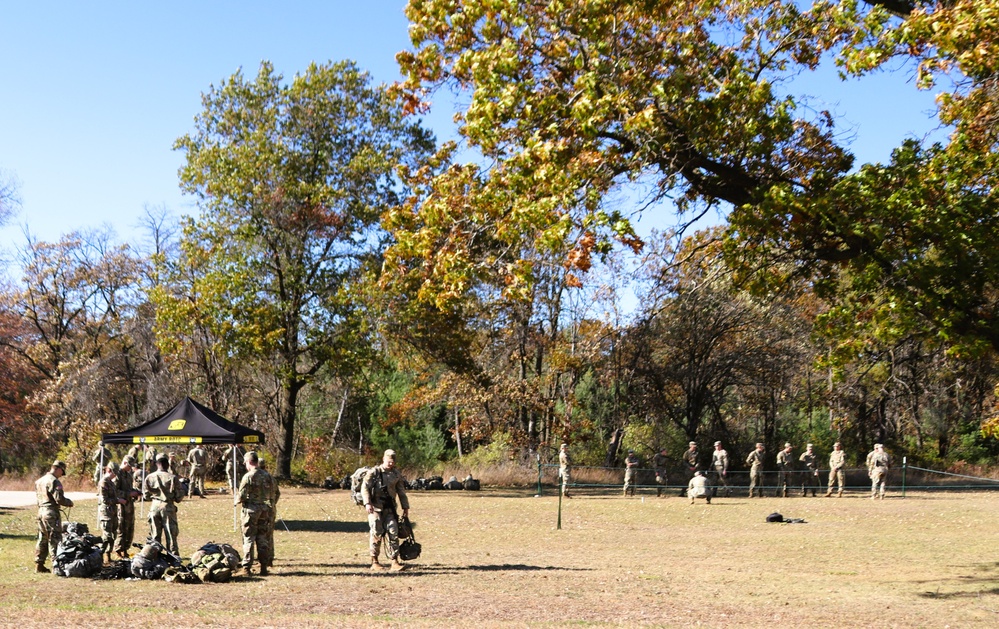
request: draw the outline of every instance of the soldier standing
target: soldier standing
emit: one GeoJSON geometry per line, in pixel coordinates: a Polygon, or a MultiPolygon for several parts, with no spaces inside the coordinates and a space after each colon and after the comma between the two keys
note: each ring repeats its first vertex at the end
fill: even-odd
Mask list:
{"type": "MultiPolygon", "coordinates": [[[[279,482],[272,477],[272,485],[271,504],[269,524],[267,532],[268,544],[270,555],[267,568],[272,567],[274,558],[275,545],[274,542],[274,534],[276,519],[276,508],[280,495],[279,482]]],[[[260,470],[267,471],[266,460],[259,457],[258,466],[260,470]]]]}
{"type": "Polygon", "coordinates": [[[569,487],[571,476],[571,458],[568,451],[568,443],[562,443],[560,447],[559,458],[559,475],[561,482],[561,489],[562,493],[565,498],[571,498],[569,491],[569,487]]]}
{"type": "Polygon", "coordinates": [[[66,472],[66,464],[60,460],[56,460],[52,464],[48,473],[39,478],[35,483],[38,508],[38,537],[35,549],[35,571],[39,573],[47,573],[51,571],[43,565],[50,552],[55,559],[57,548],[62,536],[61,516],[60,507],[70,507],[74,505],[73,501],[66,497],[60,479],[66,472]]]}
{"type": "Polygon", "coordinates": [[[790,478],[793,473],[794,467],[794,461],[792,453],[792,447],[790,443],[785,443],[784,449],[778,453],[776,461],[778,469],[778,478],[777,489],[774,494],[783,497],[787,497],[788,486],[790,482],[790,478]]]}
{"type": "Polygon", "coordinates": [[[155,469],[155,463],[157,456],[157,452],[154,446],[146,443],[143,448],[143,470],[144,474],[151,474],[155,469]]]}
{"type": "Polygon", "coordinates": [[[874,445],[874,450],[868,454],[866,464],[867,462],[868,472],[872,482],[871,500],[878,498],[884,499],[888,471],[890,466],[890,459],[888,454],[884,450],[883,444],[878,443],[874,445]]]}
{"type": "Polygon", "coordinates": [[[830,497],[832,493],[834,481],[838,481],[838,497],[842,497],[845,484],[845,475],[844,471],[845,461],[845,453],[842,451],[840,442],[835,442],[833,446],[833,451],[830,455],[829,463],[830,467],[827,492],[824,497],[830,497]]]}
{"type": "Polygon", "coordinates": [[[664,447],[653,457],[652,462],[654,470],[657,487],[657,497],[661,497],[663,490],[668,485],[667,468],[668,462],[667,451],[664,447]]]}
{"type": "Polygon", "coordinates": [[[143,486],[144,499],[151,501],[149,520],[151,532],[150,536],[158,542],[163,543],[169,552],[179,556],[178,536],[179,530],[177,519],[177,503],[183,500],[184,495],[181,485],[176,477],[167,470],[169,459],[165,453],[159,453],[155,461],[158,470],[146,476],[143,486]]]}
{"type": "MultiPolygon", "coordinates": [[[[694,476],[696,471],[701,469],[699,458],[699,454],[697,449],[697,445],[695,441],[690,441],[688,444],[688,450],[684,452],[683,460],[687,470],[687,479],[688,483],[694,476]]],[[[682,496],[686,495],[686,487],[682,487],[680,495],[682,496]]]]}
{"type": "Polygon", "coordinates": [[[806,451],[799,457],[799,461],[803,463],[805,468],[803,473],[802,484],[803,496],[807,496],[808,490],[811,489],[812,496],[816,497],[819,485],[818,456],[814,451],[812,443],[806,444],[806,451]]]}
{"type": "Polygon", "coordinates": [[[224,448],[223,455],[228,482],[229,490],[235,493],[239,480],[246,471],[244,464],[244,458],[245,454],[243,450],[240,446],[234,446],[230,448],[224,448]]]}
{"type": "Polygon", "coordinates": [[[627,496],[628,494],[635,495],[635,489],[638,467],[640,462],[634,450],[629,450],[625,462],[626,468],[624,482],[624,495],[627,496]]]}
{"type": "Polygon", "coordinates": [[[190,480],[188,496],[192,496],[196,490],[200,498],[205,498],[205,491],[204,484],[207,467],[207,452],[201,445],[197,445],[187,453],[187,460],[190,464],[191,468],[190,473],[190,480]]]}
{"type": "Polygon", "coordinates": [[[763,497],[763,483],[764,445],[761,443],[756,443],[755,450],[751,451],[746,459],[746,464],[750,466],[750,474],[749,497],[754,497],[754,489],[760,485],[759,497],[763,497]]]}
{"type": "Polygon", "coordinates": [[[714,446],[715,450],[712,454],[712,467],[714,472],[713,493],[716,496],[719,485],[725,487],[725,497],[731,496],[731,490],[727,481],[727,472],[729,465],[729,457],[727,451],[723,449],[721,441],[715,441],[714,446]]]}
{"type": "Polygon", "coordinates": [[[134,475],[136,461],[133,456],[127,455],[123,460],[118,471],[116,487],[119,498],[123,498],[124,502],[119,505],[119,518],[115,549],[116,554],[119,559],[127,559],[129,550],[134,538],[134,501],[140,496],[140,492],[136,490],[136,481],[134,475]]]}
{"type": "Polygon", "coordinates": [[[403,477],[396,468],[396,453],[389,449],[384,452],[382,464],[369,470],[365,476],[362,486],[363,503],[369,517],[371,566],[373,570],[385,569],[379,562],[379,554],[382,541],[387,535],[387,552],[392,561],[391,570],[403,570],[404,566],[399,559],[398,519],[396,505],[396,496],[403,511],[402,516],[408,518],[409,504],[403,477]]]}
{"type": "Polygon", "coordinates": [[[102,534],[102,552],[110,564],[112,557],[112,551],[114,547],[119,524],[119,507],[126,501],[118,496],[117,481],[119,465],[113,461],[106,464],[105,473],[98,484],[98,519],[102,534]]]}
{"type": "Polygon", "coordinates": [[[259,468],[259,456],[254,450],[244,455],[244,461],[248,470],[241,480],[238,491],[238,503],[242,503],[242,514],[241,521],[244,556],[242,566],[242,574],[251,575],[255,547],[257,552],[260,566],[259,572],[261,576],[266,576],[272,560],[272,551],[268,534],[273,506],[274,480],[267,471],[259,468]]]}

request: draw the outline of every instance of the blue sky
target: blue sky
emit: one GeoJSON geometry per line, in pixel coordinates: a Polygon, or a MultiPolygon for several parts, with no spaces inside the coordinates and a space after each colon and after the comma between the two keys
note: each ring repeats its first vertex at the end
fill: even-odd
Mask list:
{"type": "MultiPolygon", "coordinates": [[[[111,224],[123,240],[135,241],[144,206],[165,206],[176,214],[193,213],[191,201],[180,194],[176,178],[183,156],[171,148],[175,139],[191,130],[194,116],[201,110],[200,94],[241,68],[252,76],[264,58],[288,78],[314,61],[353,59],[379,82],[392,82],[399,77],[393,55],[409,45],[403,0],[378,0],[366,3],[333,0],[284,2],[175,0],[169,3],[135,2],[6,2],[0,16],[0,73],[5,88],[0,103],[0,169],[19,179],[22,210],[12,225],[0,230],[0,249],[22,245],[24,224],[41,240],[54,240],[70,230],[111,224]]],[[[851,147],[861,161],[885,160],[904,137],[932,131],[933,94],[916,92],[906,71],[840,84],[828,70],[818,75],[805,75],[796,84],[817,95],[814,105],[841,115],[840,124],[854,139],[851,147]]],[[[452,136],[450,103],[442,103],[427,120],[441,138],[452,136]]],[[[648,217],[639,228],[642,233],[655,226],[656,217],[648,217]]]]}

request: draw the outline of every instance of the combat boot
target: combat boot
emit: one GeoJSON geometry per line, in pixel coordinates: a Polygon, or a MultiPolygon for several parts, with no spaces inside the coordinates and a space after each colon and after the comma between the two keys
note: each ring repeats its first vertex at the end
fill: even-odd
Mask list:
{"type": "Polygon", "coordinates": [[[837,497],[840,498],[844,497],[843,496],[843,492],[841,489],[838,493],[837,497]]]}
{"type": "Polygon", "coordinates": [[[267,576],[269,573],[268,567],[266,566],[261,565],[259,569],[259,575],[262,576],[267,576]]]}
{"type": "Polygon", "coordinates": [[[36,573],[50,573],[51,571],[42,564],[40,563],[36,563],[35,570],[36,573]]]}
{"type": "Polygon", "coordinates": [[[387,569],[380,563],[377,557],[372,557],[371,570],[376,571],[383,571],[387,569]]]}
{"type": "Polygon", "coordinates": [[[832,491],[828,491],[824,496],[825,497],[831,497],[832,493],[832,491]]]}
{"type": "Polygon", "coordinates": [[[406,567],[397,559],[399,558],[395,558],[392,560],[391,569],[393,571],[400,571],[405,570],[406,567]]]}

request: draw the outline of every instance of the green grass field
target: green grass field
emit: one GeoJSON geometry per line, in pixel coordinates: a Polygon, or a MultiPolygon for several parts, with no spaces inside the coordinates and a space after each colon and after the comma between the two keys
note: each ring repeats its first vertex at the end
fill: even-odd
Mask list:
{"type": "MultiPolygon", "coordinates": [[[[492,626],[843,627],[999,627],[998,495],[986,493],[911,494],[875,502],[856,492],[843,498],[717,498],[710,506],[674,497],[581,496],[563,503],[562,530],[556,530],[558,499],[552,495],[535,498],[532,491],[411,492],[412,514],[424,553],[405,573],[373,573],[368,569],[367,528],[363,514],[343,491],[284,489],[279,514],[289,530],[278,522],[274,575],[244,578],[225,584],[180,585],[162,582],[67,579],[32,572],[35,509],[0,509],[0,626],[99,626],[492,626]],[[763,520],[772,511],[807,520],[807,524],[768,524],[763,520]]],[[[239,548],[229,495],[180,504],[180,549],[187,555],[206,541],[228,542],[239,548]]],[[[69,518],[95,525],[94,502],[73,508],[69,518]]]]}

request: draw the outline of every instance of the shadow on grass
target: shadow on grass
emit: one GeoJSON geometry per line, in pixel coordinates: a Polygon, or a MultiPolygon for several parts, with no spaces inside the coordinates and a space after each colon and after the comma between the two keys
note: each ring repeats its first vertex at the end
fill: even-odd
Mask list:
{"type": "MultiPolygon", "coordinates": [[[[541,566],[521,564],[470,565],[466,566],[435,564],[422,564],[417,561],[413,563],[406,562],[403,574],[428,575],[455,574],[473,572],[584,572],[594,570],[590,568],[572,568],[560,566],[541,566]]],[[[350,563],[312,563],[310,564],[298,564],[276,572],[271,576],[320,577],[328,577],[332,572],[338,575],[359,576],[381,576],[399,574],[391,571],[372,571],[368,564],[350,563]],[[316,568],[321,570],[311,570],[307,568],[316,568]]]]}
{"type": "Polygon", "coordinates": [[[38,535],[13,535],[4,533],[0,533],[0,539],[17,540],[36,540],[38,535]]]}
{"type": "Polygon", "coordinates": [[[282,526],[282,520],[275,523],[275,530],[279,531],[284,530],[286,525],[288,531],[293,532],[339,532],[348,533],[369,532],[369,526],[367,522],[329,521],[295,520],[283,520],[284,526],[282,526]]]}

